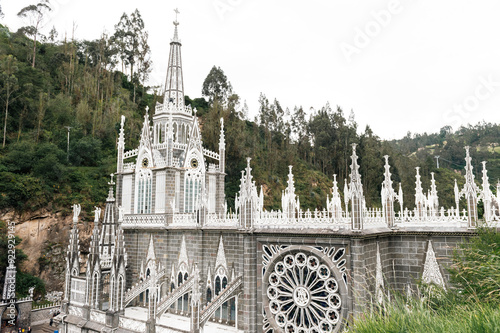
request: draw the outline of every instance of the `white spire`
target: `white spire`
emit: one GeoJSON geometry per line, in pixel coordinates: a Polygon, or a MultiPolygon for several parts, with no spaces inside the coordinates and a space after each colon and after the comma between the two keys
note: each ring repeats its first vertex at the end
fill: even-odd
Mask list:
{"type": "Polygon", "coordinates": [[[218,269],[219,271],[219,267],[223,267],[225,271],[226,274],[228,274],[228,268],[224,248],[222,234],[220,237],[219,245],[216,258],[215,267],[216,271],[215,272],[216,274],[223,275],[224,274],[219,274],[218,269]]]}
{"type": "Polygon", "coordinates": [[[125,119],[126,119],[124,115],[122,115],[121,118],[120,129],[119,134],[118,145],[118,149],[124,149],[125,144],[124,131],[124,127],[125,119]]]}
{"type": "Polygon", "coordinates": [[[333,177],[332,196],[331,201],[327,201],[328,206],[328,210],[332,213],[332,217],[337,221],[342,217],[342,213],[341,198],[339,193],[338,184],[336,177],[338,175],[334,174],[333,177]]]}
{"type": "Polygon", "coordinates": [[[415,192],[415,208],[416,216],[419,218],[424,218],[425,216],[424,207],[425,209],[425,196],[423,193],[421,178],[419,171],[420,167],[416,167],[416,178],[415,185],[416,183],[415,192]]]}
{"type": "Polygon", "coordinates": [[[468,218],[468,228],[475,228],[478,217],[477,214],[477,202],[479,189],[474,180],[473,167],[471,163],[472,158],[470,157],[469,146],[464,147],[466,151],[466,155],[465,159],[466,163],[465,169],[466,171],[464,188],[460,191],[459,196],[465,196],[467,204],[468,218]]]}
{"type": "Polygon", "coordinates": [[[220,131],[219,146],[219,150],[225,150],[225,142],[224,125],[224,120],[222,117],[220,120],[221,126],[220,131]]]}
{"type": "Polygon", "coordinates": [[[165,108],[170,102],[178,109],[184,109],[184,95],[183,76],[181,54],[181,42],[178,36],[178,27],[179,23],[177,20],[177,15],[180,12],[175,8],[176,20],[173,22],[174,26],[174,36],[170,44],[170,49],[165,88],[164,103],[165,108]]]}

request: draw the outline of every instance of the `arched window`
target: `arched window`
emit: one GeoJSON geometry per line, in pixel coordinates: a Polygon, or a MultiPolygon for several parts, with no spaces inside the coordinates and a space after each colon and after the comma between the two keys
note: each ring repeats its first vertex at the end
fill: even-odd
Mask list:
{"type": "Polygon", "coordinates": [[[220,293],[221,289],[221,280],[219,276],[217,276],[215,280],[215,294],[216,296],[220,293]]]}
{"type": "Polygon", "coordinates": [[[93,275],[92,286],[92,295],[91,304],[93,304],[95,308],[97,308],[99,303],[99,280],[99,276],[97,272],[96,271],[93,275]]]}
{"type": "Polygon", "coordinates": [[[152,209],[152,174],[151,170],[147,169],[141,169],[137,174],[137,184],[136,213],[140,214],[144,214],[151,213],[152,209]]]}
{"type": "Polygon", "coordinates": [[[207,289],[206,297],[207,303],[208,303],[212,301],[212,291],[210,287],[208,288],[207,289]]]}
{"type": "Polygon", "coordinates": [[[193,212],[197,209],[201,188],[201,180],[197,177],[192,176],[187,174],[185,182],[185,212],[189,213],[193,212]]]}
{"type": "Polygon", "coordinates": [[[116,306],[117,310],[119,310],[123,309],[123,303],[124,285],[124,280],[122,275],[119,275],[118,280],[117,297],[116,306]]]}

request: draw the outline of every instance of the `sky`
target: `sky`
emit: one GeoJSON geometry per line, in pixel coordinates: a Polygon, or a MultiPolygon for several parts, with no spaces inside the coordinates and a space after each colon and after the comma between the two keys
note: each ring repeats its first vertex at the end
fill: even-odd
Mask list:
{"type": "MultiPolygon", "coordinates": [[[[347,119],[352,109],[360,132],[368,125],[381,139],[398,139],[410,133],[438,132],[445,125],[455,129],[483,121],[500,124],[500,2],[496,0],[467,1],[387,0],[354,1],[342,0],[199,0],[179,1],[50,0],[53,9],[42,31],[47,34],[54,25],[61,39],[66,33],[69,39],[75,23],[75,39],[98,39],[103,31],[112,33],[122,14],[139,10],[144,20],[152,52],[153,68],[149,84],[163,86],[167,68],[169,44],[173,34],[174,9],[178,7],[179,35],[181,40],[185,93],[192,98],[201,97],[202,84],[212,67],[217,65],[224,71],[234,90],[248,106],[250,119],[257,115],[259,94],[264,93],[270,101],[277,100],[290,110],[299,105],[309,112],[320,109],[328,102],[334,108],[340,105],[347,119]]],[[[38,0],[0,0],[5,17],[0,21],[15,31],[24,24],[16,15],[21,8],[38,0]]]]}

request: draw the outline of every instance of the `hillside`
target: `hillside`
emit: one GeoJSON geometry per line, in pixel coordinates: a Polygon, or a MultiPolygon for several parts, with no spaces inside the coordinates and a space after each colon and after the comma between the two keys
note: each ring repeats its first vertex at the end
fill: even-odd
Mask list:
{"type": "MultiPolygon", "coordinates": [[[[93,41],[66,40],[60,43],[48,38],[36,42],[36,64],[33,60],[33,41],[21,31],[12,32],[0,25],[0,94],[3,113],[5,143],[0,152],[0,220],[16,220],[18,235],[25,240],[20,244],[29,257],[22,270],[46,279],[53,274],[57,277],[47,286],[48,290],[60,288],[63,276],[60,264],[67,241],[68,217],[72,203],[81,203],[83,230],[92,230],[93,206],[104,206],[110,173],[116,169],[116,142],[121,114],[126,116],[126,150],[137,147],[146,106],[151,114],[157,101],[162,101],[161,88],[145,86],[147,75],[139,75],[121,55],[118,30],[111,36],[104,35],[93,41]]],[[[265,209],[281,209],[281,192],[285,189],[289,165],[293,165],[297,194],[303,209],[323,209],[332,184],[332,175],[336,174],[341,190],[350,172],[351,143],[358,143],[357,152],[367,205],[380,207],[380,193],[383,176],[384,155],[390,155],[391,170],[395,184],[402,182],[405,206],[413,208],[416,165],[421,167],[423,187],[426,191],[430,184],[430,172],[435,172],[441,206],[454,206],[453,179],[457,178],[459,185],[463,185],[464,145],[472,145],[476,180],[480,179],[480,161],[486,160],[491,183],[495,184],[500,175],[500,125],[480,124],[453,132],[446,128],[436,134],[412,135],[391,142],[383,141],[368,127],[361,131],[355,121],[354,114],[346,117],[341,107],[332,108],[328,103],[307,114],[302,107],[285,108],[276,100],[270,101],[263,93],[259,99],[258,115],[254,121],[248,120],[247,112],[222,69],[214,67],[207,75],[198,98],[185,97],[185,101],[198,109],[204,144],[211,150],[218,150],[220,118],[224,118],[226,138],[226,197],[229,209],[234,209],[234,198],[239,189],[239,180],[247,158],[251,156],[254,179],[265,191],[265,209]],[[440,155],[440,169],[436,168],[434,155],[440,155]]],[[[88,233],[82,232],[82,250],[88,243],[88,233]]],[[[4,273],[4,266],[0,266],[0,280],[4,273]]]]}

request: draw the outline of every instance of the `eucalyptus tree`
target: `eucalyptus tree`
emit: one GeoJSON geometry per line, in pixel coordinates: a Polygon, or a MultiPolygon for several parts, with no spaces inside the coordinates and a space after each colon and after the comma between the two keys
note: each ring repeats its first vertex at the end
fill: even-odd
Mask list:
{"type": "Polygon", "coordinates": [[[1,92],[0,96],[3,101],[5,105],[5,114],[4,121],[3,138],[3,142],[2,147],[5,147],[6,139],[7,125],[9,109],[10,104],[23,95],[27,93],[31,90],[32,84],[28,83],[23,86],[23,91],[18,93],[17,93],[20,88],[18,83],[18,79],[15,74],[19,71],[17,59],[12,55],[5,55],[0,60],[0,79],[1,87],[0,92],[1,92]]]}
{"type": "Polygon", "coordinates": [[[50,6],[49,0],[41,0],[38,4],[34,5],[35,4],[29,5],[23,8],[18,12],[17,16],[27,21],[28,25],[21,28],[22,31],[33,39],[33,48],[32,67],[35,68],[36,51],[36,47],[37,37],[40,33],[40,29],[43,27],[43,23],[47,13],[53,9],[50,6]]]}

